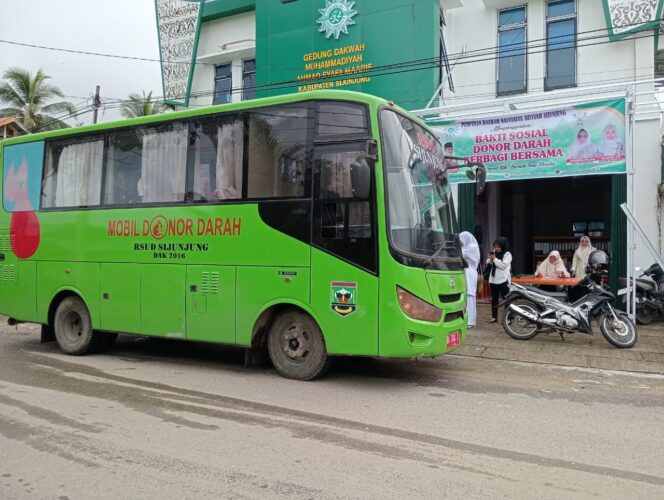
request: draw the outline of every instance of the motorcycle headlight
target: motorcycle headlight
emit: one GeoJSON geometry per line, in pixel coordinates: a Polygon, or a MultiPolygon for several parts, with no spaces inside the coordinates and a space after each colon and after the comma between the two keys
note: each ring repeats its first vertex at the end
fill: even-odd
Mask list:
{"type": "Polygon", "coordinates": [[[399,303],[402,311],[409,317],[413,319],[435,323],[439,322],[442,316],[442,310],[423,300],[400,287],[397,285],[397,294],[399,303]]]}

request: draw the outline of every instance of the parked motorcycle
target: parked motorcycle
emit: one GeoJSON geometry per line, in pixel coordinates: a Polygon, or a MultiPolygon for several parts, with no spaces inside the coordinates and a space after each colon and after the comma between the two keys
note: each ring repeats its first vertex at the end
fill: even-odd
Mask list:
{"type": "MultiPolygon", "coordinates": [[[[659,264],[655,263],[643,272],[636,280],[636,300],[635,315],[637,323],[645,325],[650,324],[654,319],[664,316],[664,271],[659,264]]],[[[625,288],[619,291],[619,295],[627,294],[628,290],[625,288]]],[[[625,278],[624,285],[628,281],[625,278]]]]}
{"type": "Polygon", "coordinates": [[[577,286],[585,288],[586,293],[573,303],[567,302],[567,294],[563,292],[544,292],[534,287],[515,284],[509,284],[509,292],[504,302],[505,306],[502,323],[507,334],[518,340],[530,340],[543,331],[554,331],[560,334],[563,339],[565,333],[579,332],[592,335],[592,322],[597,316],[601,333],[608,342],[619,348],[630,348],[638,342],[638,333],[635,326],[624,312],[616,310],[610,304],[616,298],[607,287],[601,283],[602,274],[608,270],[608,257],[604,252],[597,250],[590,254],[586,277],[577,286]]]}

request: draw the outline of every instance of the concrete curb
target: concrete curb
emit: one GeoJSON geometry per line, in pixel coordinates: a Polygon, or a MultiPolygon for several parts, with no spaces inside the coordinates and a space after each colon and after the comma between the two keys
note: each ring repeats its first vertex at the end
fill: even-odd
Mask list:
{"type": "Polygon", "coordinates": [[[505,360],[532,363],[646,373],[664,374],[664,321],[645,326],[637,325],[640,340],[632,349],[618,349],[609,344],[602,336],[597,325],[594,325],[594,335],[590,336],[582,333],[567,335],[564,341],[556,334],[542,334],[529,341],[514,340],[505,333],[500,323],[489,323],[490,315],[490,305],[479,303],[476,328],[470,329],[466,342],[453,352],[455,355],[496,360],[505,360]]]}

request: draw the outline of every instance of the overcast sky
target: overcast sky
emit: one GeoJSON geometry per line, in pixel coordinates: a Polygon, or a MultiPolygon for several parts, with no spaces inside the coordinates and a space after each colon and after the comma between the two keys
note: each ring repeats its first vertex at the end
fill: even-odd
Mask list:
{"type": "MultiPolygon", "coordinates": [[[[153,0],[0,0],[0,40],[47,46],[66,49],[159,59],[158,46],[153,0]]],[[[160,62],[134,61],[79,54],[71,54],[35,48],[21,47],[0,42],[0,75],[9,67],[18,66],[33,72],[40,68],[52,78],[51,82],[59,87],[76,106],[87,98],[89,104],[96,85],[101,85],[102,103],[105,98],[126,99],[128,94],[152,91],[154,96],[162,96],[160,62]]],[[[117,109],[100,110],[100,120],[109,121],[120,118],[117,109]]],[[[91,123],[92,114],[88,113],[76,119],[85,123],[91,123]]]]}

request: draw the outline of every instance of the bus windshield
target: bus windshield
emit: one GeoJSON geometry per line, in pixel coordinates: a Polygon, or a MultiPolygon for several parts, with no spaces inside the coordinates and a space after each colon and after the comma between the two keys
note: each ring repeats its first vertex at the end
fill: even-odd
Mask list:
{"type": "Polygon", "coordinates": [[[381,111],[381,129],[384,155],[383,160],[386,176],[388,223],[390,243],[396,251],[413,256],[428,257],[429,261],[437,260],[437,267],[456,268],[462,263],[458,242],[458,232],[450,187],[447,181],[442,148],[437,138],[424,128],[401,114],[388,109],[381,111]]]}

